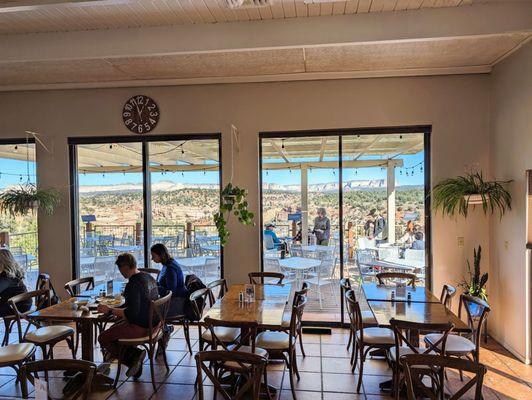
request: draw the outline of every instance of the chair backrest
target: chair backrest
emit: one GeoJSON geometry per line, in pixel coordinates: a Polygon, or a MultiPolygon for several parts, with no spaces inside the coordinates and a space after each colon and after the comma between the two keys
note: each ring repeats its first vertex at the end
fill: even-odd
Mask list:
{"type": "MultiPolygon", "coordinates": [[[[23,391],[27,391],[27,381],[34,385],[35,381],[35,377],[39,377],[39,373],[44,373],[41,379],[48,375],[49,372],[76,371],[76,375],[72,376],[67,382],[61,390],[62,394],[61,399],[67,400],[82,399],[87,400],[91,389],[93,377],[95,376],[97,366],[95,363],[83,360],[63,359],[48,359],[28,362],[20,368],[20,375],[23,380],[23,391]]],[[[65,379],[47,379],[49,385],[65,383],[65,379]]],[[[54,390],[54,399],[56,399],[57,391],[59,390],[54,390]]],[[[49,391],[52,387],[53,386],[49,386],[49,391]]]]}
{"type": "Polygon", "coordinates": [[[340,281],[340,286],[344,294],[345,294],[346,291],[352,289],[352,286],[349,278],[342,278],[340,281]]]}
{"type": "Polygon", "coordinates": [[[413,260],[423,262],[425,261],[425,250],[410,249],[406,249],[404,255],[405,260],[413,260]]]}
{"type": "Polygon", "coordinates": [[[363,327],[362,316],[360,306],[357,300],[353,289],[349,289],[345,292],[344,296],[346,300],[346,310],[348,314],[350,322],[350,326],[352,331],[359,331],[360,329],[361,340],[363,340],[363,330],[362,332],[363,327]]]}
{"type": "Polygon", "coordinates": [[[471,339],[475,343],[477,355],[479,350],[483,325],[490,311],[490,307],[485,301],[467,294],[462,294],[460,297],[460,303],[458,316],[461,317],[463,308],[465,309],[467,318],[468,325],[471,331],[471,339]]]}
{"type": "Polygon", "coordinates": [[[64,287],[67,292],[71,297],[75,296],[81,291],[94,289],[94,277],[84,277],[67,282],[64,287]],[[81,286],[85,285],[85,287],[81,286]]]}
{"type": "Polygon", "coordinates": [[[17,325],[19,338],[19,342],[22,342],[26,334],[31,326],[40,327],[34,320],[26,318],[28,315],[36,310],[39,310],[50,306],[51,304],[50,290],[46,289],[33,291],[24,293],[11,297],[8,301],[14,313],[17,325]],[[31,308],[27,311],[21,311],[18,307],[18,303],[25,303],[30,299],[34,304],[35,308],[31,308]],[[22,328],[22,320],[28,321],[25,331],[22,328]]]}
{"type": "Polygon", "coordinates": [[[251,347],[251,352],[255,352],[255,340],[257,335],[258,325],[256,321],[227,321],[215,319],[207,317],[203,320],[205,325],[211,334],[212,349],[215,350],[219,347],[227,351],[239,351],[240,348],[245,345],[251,347]],[[217,332],[221,332],[215,328],[239,328],[241,333],[239,338],[234,343],[226,343],[218,336],[217,332]],[[231,350],[227,346],[232,345],[231,350]]]}
{"type": "Polygon", "coordinates": [[[399,272],[384,272],[376,274],[376,276],[379,284],[383,285],[393,283],[404,283],[408,286],[415,286],[416,279],[416,275],[411,273],[399,272]]]}
{"type": "Polygon", "coordinates": [[[303,298],[307,298],[308,292],[308,284],[305,282],[303,282],[301,290],[297,291],[295,291],[292,305],[295,306],[299,304],[303,298]]]}
{"type": "Polygon", "coordinates": [[[213,305],[215,301],[217,299],[222,299],[227,291],[228,291],[228,287],[227,282],[225,279],[219,279],[214,281],[213,281],[208,284],[207,287],[211,292],[211,297],[210,301],[213,305]],[[217,288],[218,289],[218,293],[217,297],[215,297],[214,292],[217,288]]]}
{"type": "MultiPolygon", "coordinates": [[[[50,304],[52,305],[61,302],[61,298],[57,294],[55,290],[51,281],[50,275],[47,273],[40,273],[37,278],[35,290],[50,290],[50,304]]],[[[37,299],[37,303],[40,303],[40,299],[37,299]]]]}
{"type": "Polygon", "coordinates": [[[282,284],[282,282],[285,277],[285,275],[279,272],[269,272],[263,271],[265,272],[252,272],[248,274],[249,280],[251,284],[260,284],[264,283],[264,278],[269,278],[274,280],[273,284],[282,284]]]}
{"type": "Polygon", "coordinates": [[[258,400],[260,395],[261,383],[266,366],[267,360],[263,356],[247,352],[215,350],[211,351],[202,351],[197,353],[195,357],[197,369],[198,394],[199,400],[204,400],[203,379],[204,373],[214,386],[215,394],[221,394],[222,398],[226,400],[233,400],[247,399],[258,400]],[[224,369],[224,365],[228,363],[240,366],[239,373],[244,379],[242,380],[243,384],[229,389],[226,385],[222,384],[222,375],[212,371],[219,371],[224,369]]]}
{"type": "Polygon", "coordinates": [[[263,240],[264,246],[266,250],[274,249],[275,247],[274,240],[273,242],[273,237],[269,235],[263,234],[263,240]]]}
{"type": "Polygon", "coordinates": [[[445,305],[445,307],[450,309],[450,308],[452,304],[452,300],[456,293],[456,288],[453,286],[446,284],[444,284],[442,288],[442,292],[440,298],[441,303],[445,305]]]}
{"type": "Polygon", "coordinates": [[[454,394],[449,397],[449,400],[456,400],[461,398],[468,392],[467,398],[471,399],[470,389],[474,387],[474,400],[482,400],[482,391],[483,379],[487,369],[483,364],[473,362],[469,360],[446,356],[423,354],[409,354],[401,357],[401,361],[405,374],[405,381],[407,388],[407,396],[408,400],[417,400],[416,395],[422,394],[425,397],[436,400],[442,398],[444,391],[443,382],[434,381],[437,391],[436,393],[433,392],[421,382],[428,369],[453,369],[468,372],[471,379],[463,384],[454,394]]]}
{"type": "Polygon", "coordinates": [[[396,360],[399,360],[400,354],[400,347],[404,345],[412,350],[413,354],[427,354],[431,352],[440,352],[445,355],[445,348],[448,335],[454,327],[454,324],[450,323],[421,323],[396,319],[392,318],[390,321],[390,325],[394,333],[395,341],[396,360]],[[405,336],[405,332],[409,332],[412,331],[419,331],[441,333],[441,335],[439,339],[433,343],[426,343],[426,347],[424,349],[413,346],[405,336]]]}
{"type": "Polygon", "coordinates": [[[355,253],[357,263],[359,267],[367,266],[371,266],[371,263],[377,259],[378,255],[377,251],[374,249],[357,249],[355,253]]]}
{"type": "Polygon", "coordinates": [[[336,265],[336,261],[333,257],[333,259],[322,259],[318,271],[318,281],[321,281],[330,282],[326,280],[329,278],[331,279],[334,278],[335,269],[336,265]]]}
{"type": "Polygon", "coordinates": [[[268,272],[281,272],[281,267],[278,258],[265,257],[264,260],[264,270],[268,272]]]}
{"type": "Polygon", "coordinates": [[[204,310],[208,299],[210,304],[212,307],[212,303],[210,303],[212,296],[211,292],[209,288],[204,288],[195,291],[189,295],[189,300],[197,320],[201,319],[203,315],[204,310]]]}
{"type": "Polygon", "coordinates": [[[364,237],[361,237],[357,238],[357,247],[362,250],[366,249],[369,247],[375,247],[376,245],[376,241],[375,239],[371,239],[364,237]]]}
{"type": "Polygon", "coordinates": [[[167,315],[170,306],[170,302],[172,297],[172,293],[169,289],[166,294],[158,299],[150,301],[149,316],[149,327],[148,325],[149,333],[149,337],[151,343],[155,336],[156,337],[158,332],[162,327],[167,315]]]}
{"type": "Polygon", "coordinates": [[[290,255],[293,257],[303,257],[303,253],[302,246],[298,244],[292,244],[290,248],[290,255]]]}
{"type": "Polygon", "coordinates": [[[160,269],[154,268],[138,268],[138,271],[146,273],[153,275],[156,275],[153,277],[157,280],[158,277],[161,271],[160,269]]]}
{"type": "Polygon", "coordinates": [[[306,296],[299,296],[297,305],[292,306],[292,311],[290,323],[290,345],[294,345],[299,335],[302,330],[302,321],[304,310],[308,300],[306,296]]]}

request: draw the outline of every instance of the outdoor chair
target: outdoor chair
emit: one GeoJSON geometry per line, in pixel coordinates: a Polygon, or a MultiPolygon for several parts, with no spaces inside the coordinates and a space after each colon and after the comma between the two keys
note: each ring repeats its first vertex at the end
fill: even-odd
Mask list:
{"type": "Polygon", "coordinates": [[[320,309],[323,309],[323,298],[322,287],[325,286],[327,287],[331,297],[334,299],[336,305],[338,305],[337,293],[335,294],[334,288],[337,284],[337,280],[335,277],[335,259],[323,259],[320,264],[315,273],[306,277],[305,280],[311,287],[315,287],[318,295],[319,305],[320,303],[320,309]]]}
{"type": "Polygon", "coordinates": [[[197,378],[198,396],[199,400],[205,400],[204,389],[204,373],[207,377],[206,381],[211,381],[214,388],[215,395],[220,394],[224,400],[240,399],[249,398],[253,400],[259,400],[260,396],[261,382],[266,369],[267,359],[259,355],[245,352],[218,350],[220,351],[201,351],[195,355],[197,370],[197,378]],[[229,363],[240,366],[240,376],[243,384],[234,388],[228,388],[222,381],[222,377],[216,371],[223,370],[224,366],[229,363]],[[244,396],[248,393],[248,397],[244,396]]]}
{"type": "Polygon", "coordinates": [[[363,248],[361,249],[357,249],[355,253],[356,263],[362,281],[369,281],[371,282],[375,280],[376,271],[372,263],[378,259],[378,254],[376,250],[372,249],[367,249],[363,248]]]}
{"type": "MultiPolygon", "coordinates": [[[[395,399],[398,400],[400,391],[405,382],[403,369],[400,361],[401,357],[410,354],[437,354],[439,348],[445,351],[447,339],[451,331],[455,326],[451,323],[419,323],[408,321],[399,320],[392,318],[390,324],[394,334],[394,346],[389,351],[389,359],[392,365],[393,377],[393,387],[395,399]],[[405,332],[412,332],[410,331],[436,332],[439,334],[438,339],[432,342],[425,342],[427,347],[417,347],[410,343],[409,339],[405,336],[405,332]]],[[[445,372],[441,369],[437,371],[428,370],[426,375],[432,379],[436,376],[440,382],[443,382],[445,372]]]]}
{"type": "Polygon", "coordinates": [[[379,285],[394,284],[400,283],[404,283],[408,286],[415,287],[416,275],[410,273],[400,272],[384,272],[376,274],[376,277],[379,285]]]}
{"type": "Polygon", "coordinates": [[[276,284],[282,284],[285,277],[285,275],[279,272],[270,272],[265,271],[263,272],[252,272],[248,274],[250,284],[261,284],[265,283],[276,284]]]}
{"type": "Polygon", "coordinates": [[[48,394],[49,398],[69,400],[81,399],[87,400],[91,391],[91,387],[93,379],[96,374],[97,365],[92,362],[81,360],[59,359],[43,360],[28,362],[20,369],[20,374],[22,378],[21,384],[24,398],[28,398],[28,391],[27,384],[28,380],[33,386],[35,383],[35,378],[39,379],[39,374],[42,372],[48,384],[48,394]],[[52,374],[60,378],[46,379],[50,374],[52,374]],[[65,379],[65,374],[70,375],[65,379]],[[59,393],[61,397],[57,397],[59,393]]]}
{"type": "Polygon", "coordinates": [[[462,398],[467,394],[467,399],[482,400],[483,398],[482,394],[483,378],[488,369],[483,364],[471,362],[470,360],[459,359],[452,357],[446,357],[439,355],[417,354],[410,354],[401,357],[401,361],[405,375],[405,381],[407,389],[407,400],[416,400],[421,395],[432,400],[440,399],[445,396],[445,386],[444,382],[439,380],[441,375],[433,374],[432,379],[433,384],[431,388],[426,387],[422,380],[423,376],[427,376],[427,371],[439,371],[447,369],[455,369],[468,372],[471,375],[470,380],[453,394],[446,398],[450,400],[456,400],[462,398]],[[470,391],[474,387],[474,393],[472,398],[470,391]]]}
{"type": "Polygon", "coordinates": [[[359,393],[363,377],[363,369],[365,360],[367,355],[370,350],[388,350],[395,345],[393,331],[387,328],[373,327],[367,327],[363,322],[362,314],[359,303],[356,300],[353,289],[348,289],[345,294],[346,304],[350,322],[350,328],[353,338],[353,342],[351,354],[351,358],[352,372],[354,373],[358,360],[360,360],[358,374],[357,393],[359,393]]]}
{"type": "Polygon", "coordinates": [[[28,315],[35,311],[33,308],[25,312],[21,312],[18,308],[17,304],[30,300],[34,301],[35,307],[38,310],[50,306],[50,290],[44,289],[35,291],[28,292],[14,296],[9,299],[9,303],[14,311],[18,330],[19,342],[23,342],[32,343],[41,348],[44,359],[53,358],[53,349],[56,344],[62,341],[66,341],[72,352],[72,356],[75,360],[76,356],[74,342],[74,336],[75,332],[73,328],[66,326],[59,325],[41,326],[34,320],[28,318],[28,315]],[[27,322],[26,328],[22,330],[22,320],[27,322]],[[32,326],[37,329],[29,331],[32,326]]]}
{"type": "Polygon", "coordinates": [[[163,360],[167,371],[170,371],[167,360],[166,351],[161,342],[163,335],[163,327],[170,304],[172,292],[168,291],[166,295],[150,302],[149,315],[148,320],[149,324],[148,329],[148,335],[142,338],[124,339],[119,339],[118,344],[120,348],[120,354],[118,360],[117,374],[114,383],[114,388],[116,388],[119,380],[122,363],[125,355],[128,348],[141,346],[147,350],[150,366],[151,380],[154,391],[158,390],[155,382],[154,365],[154,360],[156,347],[159,346],[163,356],[163,360]]]}

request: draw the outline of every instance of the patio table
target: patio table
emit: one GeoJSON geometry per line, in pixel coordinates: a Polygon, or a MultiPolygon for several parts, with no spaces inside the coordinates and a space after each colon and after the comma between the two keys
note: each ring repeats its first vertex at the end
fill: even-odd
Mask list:
{"type": "Polygon", "coordinates": [[[279,264],[282,269],[289,269],[295,271],[295,277],[296,287],[301,287],[301,285],[305,272],[311,269],[319,267],[321,264],[321,260],[315,258],[297,257],[290,257],[283,259],[279,259],[279,264]]]}

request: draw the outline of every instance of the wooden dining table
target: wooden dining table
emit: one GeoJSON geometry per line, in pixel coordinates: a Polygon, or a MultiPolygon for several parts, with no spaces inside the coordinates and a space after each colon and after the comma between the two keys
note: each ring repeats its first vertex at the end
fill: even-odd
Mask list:
{"type": "MultiPolygon", "coordinates": [[[[394,285],[381,285],[377,283],[368,283],[361,285],[365,296],[368,301],[391,301],[391,293],[394,292],[395,296],[395,301],[405,301],[406,299],[397,297],[397,287],[394,285]]],[[[437,297],[425,287],[415,286],[417,287],[406,287],[406,294],[411,293],[411,302],[430,303],[440,303],[440,299],[437,297]]]]}

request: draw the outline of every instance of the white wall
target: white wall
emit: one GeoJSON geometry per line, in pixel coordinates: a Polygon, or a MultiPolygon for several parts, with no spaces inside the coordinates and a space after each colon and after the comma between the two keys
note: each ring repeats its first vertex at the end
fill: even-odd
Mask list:
{"type": "Polygon", "coordinates": [[[527,266],[526,239],[526,170],[532,168],[532,42],[496,66],[492,74],[491,87],[491,153],[493,178],[500,180],[514,180],[510,187],[513,199],[512,210],[500,222],[498,218],[492,218],[491,252],[492,260],[490,271],[490,304],[493,310],[489,320],[491,332],[497,340],[510,349],[523,360],[531,360],[531,329],[530,310],[525,299],[530,297],[530,265],[527,266]]]}
{"type": "MultiPolygon", "coordinates": [[[[38,177],[41,185],[58,187],[63,193],[66,200],[53,217],[40,216],[39,229],[41,269],[51,272],[57,287],[71,277],[70,227],[67,137],[79,136],[129,135],[121,120],[122,104],[132,95],[143,93],[154,98],[161,108],[161,120],[154,134],[223,132],[223,172],[225,184],[230,175],[230,124],[235,124],[240,132],[241,153],[236,154],[234,182],[249,189],[251,210],[258,214],[259,173],[258,166],[258,132],[265,131],[431,124],[433,128],[431,153],[433,182],[460,174],[470,167],[482,168],[489,175],[489,75],[457,75],[453,76],[368,79],[349,80],[196,86],[0,93],[0,137],[23,136],[26,129],[42,133],[53,150],[52,156],[38,148],[38,177]]],[[[472,215],[467,221],[446,219],[437,216],[433,218],[433,233],[434,289],[438,294],[443,283],[457,284],[463,277],[466,256],[472,257],[472,247],[481,244],[486,251],[485,265],[489,265],[489,223],[481,215],[472,215]],[[457,236],[465,237],[465,246],[461,249],[457,244],[457,236]]],[[[244,282],[248,272],[259,268],[260,227],[249,228],[231,224],[232,234],[225,252],[225,272],[231,282],[244,282]]]]}

